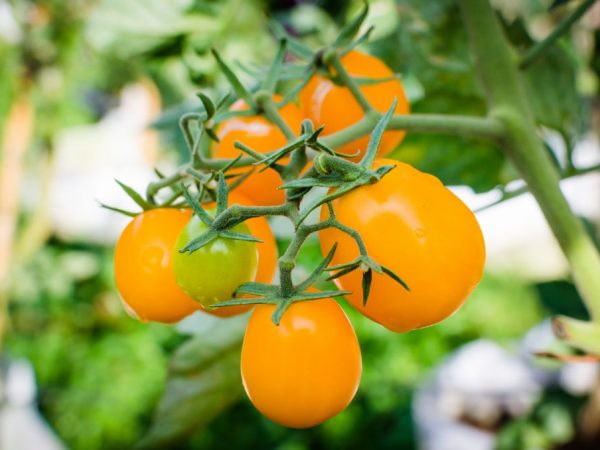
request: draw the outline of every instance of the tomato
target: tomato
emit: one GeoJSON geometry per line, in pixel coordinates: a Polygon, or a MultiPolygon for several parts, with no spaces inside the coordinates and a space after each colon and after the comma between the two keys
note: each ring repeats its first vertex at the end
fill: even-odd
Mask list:
{"type": "MultiPolygon", "coordinates": [[[[263,153],[267,153],[279,149],[287,144],[287,139],[277,126],[260,116],[230,118],[220,123],[216,132],[221,142],[213,144],[213,156],[217,158],[235,158],[242,152],[234,147],[235,141],[240,141],[254,150],[263,153]]],[[[286,197],[284,191],[277,188],[282,184],[280,176],[273,170],[269,169],[262,172],[255,172],[239,186],[236,190],[244,196],[259,205],[273,205],[282,203],[286,197]]],[[[299,109],[293,103],[289,103],[278,111],[294,133],[299,134],[301,129],[302,115],[299,109]]],[[[239,100],[232,105],[231,110],[244,110],[248,107],[243,100],[239,100]]],[[[274,96],[275,102],[282,99],[278,96],[274,96]]],[[[244,173],[248,168],[236,170],[244,173]]],[[[230,173],[236,173],[233,169],[230,173]]]]}
{"type": "MultiPolygon", "coordinates": [[[[377,161],[375,167],[392,164],[397,166],[378,183],[363,186],[334,201],[333,206],[338,220],[359,232],[370,256],[399,275],[410,286],[410,292],[386,275],[373,273],[370,295],[366,306],[362,305],[361,273],[358,269],[338,279],[338,286],[353,293],[347,296],[351,304],[369,318],[396,332],[403,332],[437,323],[448,317],[460,307],[481,279],[485,258],[485,250],[483,236],[474,214],[434,176],[421,172],[409,165],[396,161],[382,159],[377,161]]],[[[347,263],[359,255],[355,242],[337,229],[327,229],[320,233],[321,248],[325,255],[336,241],[339,246],[331,264],[347,263]]],[[[323,208],[321,218],[328,217],[327,209],[323,208]]]]}
{"type": "MultiPolygon", "coordinates": [[[[236,288],[243,283],[254,280],[257,271],[258,261],[257,245],[253,242],[218,237],[192,253],[180,252],[189,242],[207,231],[208,227],[197,216],[193,216],[178,237],[173,250],[173,267],[177,284],[190,296],[202,304],[205,309],[218,302],[232,299],[236,288]]],[[[242,223],[233,227],[230,231],[239,233],[250,234],[248,226],[242,223]]]]}
{"type": "Polygon", "coordinates": [[[273,421],[291,428],[308,428],[323,422],[336,415],[348,405],[356,393],[360,381],[362,368],[360,348],[352,326],[339,304],[330,299],[293,303],[282,318],[278,327],[272,322],[271,317],[275,309],[274,305],[257,305],[250,318],[243,342],[241,357],[241,370],[244,387],[249,398],[259,411],[273,421]]]}
{"type": "MultiPolygon", "coordinates": [[[[264,242],[257,243],[258,257],[258,266],[255,281],[263,283],[272,283],[276,271],[278,254],[275,238],[265,217],[257,217],[248,220],[243,223],[247,224],[251,234],[264,242]]],[[[203,308],[204,311],[210,314],[221,317],[228,317],[246,312],[252,308],[252,305],[237,306],[217,308],[203,308]]],[[[251,206],[252,202],[241,195],[235,191],[229,193],[229,205],[235,204],[251,206]]],[[[215,206],[210,204],[205,206],[207,209],[215,206]]]]}
{"type": "MultiPolygon", "coordinates": [[[[345,87],[336,85],[329,79],[320,75],[315,75],[303,89],[300,94],[300,101],[305,116],[311,119],[316,127],[325,125],[322,135],[325,136],[342,130],[354,124],[364,117],[364,112],[349,90],[345,87]]],[[[391,80],[369,85],[361,85],[360,90],[375,109],[381,112],[386,112],[390,107],[393,99],[397,97],[396,114],[409,114],[409,105],[400,80],[391,80]]],[[[392,77],[394,74],[379,58],[354,50],[341,57],[341,62],[351,76],[376,79],[392,77]]],[[[384,132],[378,151],[378,155],[383,156],[393,150],[403,139],[405,132],[398,130],[384,132]]],[[[370,136],[366,135],[338,148],[338,151],[350,154],[360,150],[361,154],[353,159],[359,160],[367,147],[370,136]]]]}
{"type": "Polygon", "coordinates": [[[178,321],[200,308],[198,303],[185,294],[177,285],[172,267],[172,250],[179,234],[191,218],[191,211],[163,208],[146,211],[139,215],[130,222],[121,234],[115,248],[114,265],[116,285],[129,312],[143,321],[153,321],[165,323],[173,323],[178,321]]]}

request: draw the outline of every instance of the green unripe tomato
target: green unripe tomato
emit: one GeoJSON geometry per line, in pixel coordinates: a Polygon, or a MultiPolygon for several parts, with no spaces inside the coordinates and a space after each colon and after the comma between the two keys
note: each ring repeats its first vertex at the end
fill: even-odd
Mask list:
{"type": "MultiPolygon", "coordinates": [[[[231,299],[236,288],[243,283],[255,280],[258,263],[258,252],[254,242],[221,238],[216,239],[190,254],[180,252],[189,242],[206,232],[208,228],[198,217],[194,216],[184,228],[177,239],[173,253],[173,266],[177,283],[183,291],[196,300],[205,307],[209,307],[218,302],[231,299]]],[[[234,226],[230,231],[246,234],[250,234],[248,227],[244,223],[234,226]]]]}

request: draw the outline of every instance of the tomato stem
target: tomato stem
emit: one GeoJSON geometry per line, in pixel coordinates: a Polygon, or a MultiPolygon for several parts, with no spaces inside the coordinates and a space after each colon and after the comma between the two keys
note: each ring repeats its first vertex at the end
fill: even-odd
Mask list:
{"type": "Polygon", "coordinates": [[[344,86],[347,87],[364,112],[367,113],[374,110],[369,102],[360,89],[359,85],[347,71],[341,62],[339,54],[335,51],[332,51],[325,54],[324,60],[327,64],[331,64],[335,70],[337,76],[344,86]]]}
{"type": "MultiPolygon", "coordinates": [[[[559,187],[559,176],[537,132],[527,93],[524,88],[515,53],[508,41],[489,2],[478,0],[460,0],[464,18],[476,64],[477,70],[487,96],[490,115],[500,121],[505,129],[504,139],[500,141],[501,147],[519,172],[540,206],[570,265],[575,284],[593,320],[600,324],[600,255],[584,226],[571,210],[559,187]]],[[[591,348],[585,334],[577,334],[568,342],[582,349],[591,348]]]]}

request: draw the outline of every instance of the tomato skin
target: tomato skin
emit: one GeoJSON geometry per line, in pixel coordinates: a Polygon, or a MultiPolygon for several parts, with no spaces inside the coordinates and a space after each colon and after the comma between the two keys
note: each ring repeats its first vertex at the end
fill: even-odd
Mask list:
{"type": "Polygon", "coordinates": [[[172,267],[172,249],[179,234],[191,217],[190,210],[161,208],[147,211],[134,218],[126,227],[120,236],[116,245],[114,259],[115,281],[127,309],[131,309],[131,314],[144,321],[154,321],[164,323],[175,323],[199,309],[199,305],[182,291],[176,283],[172,267]]]}
{"type": "MultiPolygon", "coordinates": [[[[410,287],[410,293],[386,275],[373,273],[370,295],[366,306],[362,305],[361,274],[359,269],[337,279],[337,285],[353,293],[346,297],[352,305],[366,316],[393,331],[404,332],[438,323],[457,311],[481,279],[485,260],[485,246],[481,230],[473,213],[435,177],[398,161],[381,159],[376,162],[375,167],[391,164],[397,166],[378,183],[361,187],[333,202],[337,219],[360,233],[366,246],[368,254],[381,264],[396,272],[410,287]]],[[[332,265],[350,261],[359,255],[356,243],[346,235],[334,229],[320,231],[321,248],[325,255],[336,241],[338,246],[332,265]]],[[[327,209],[321,211],[321,218],[328,217],[327,209]]]]}
{"type": "Polygon", "coordinates": [[[276,326],[271,319],[275,305],[257,305],[250,318],[243,342],[241,358],[241,370],[244,387],[248,396],[256,408],[264,415],[273,421],[291,428],[308,428],[323,422],[341,412],[351,401],[359,386],[362,369],[360,348],[353,327],[339,305],[330,299],[293,303],[283,315],[280,325],[276,326]]]}
{"type": "MultiPolygon", "coordinates": [[[[311,119],[315,127],[325,125],[322,136],[333,134],[354,124],[364,117],[364,112],[349,90],[345,87],[336,85],[330,80],[320,75],[315,75],[303,89],[300,93],[300,102],[305,116],[311,119]]],[[[385,112],[390,108],[393,98],[397,99],[395,114],[409,114],[409,105],[402,85],[399,80],[391,80],[385,82],[368,85],[361,85],[360,90],[374,108],[381,113],[385,112]]],[[[368,78],[386,78],[395,75],[379,58],[354,50],[341,57],[341,62],[350,75],[368,78]]],[[[392,130],[384,132],[378,151],[378,156],[384,156],[393,150],[403,139],[405,132],[400,130],[392,130]]],[[[359,138],[336,149],[347,154],[353,154],[359,149],[362,153],[354,158],[355,161],[360,159],[367,147],[369,139],[368,135],[359,138]]]]}
{"type": "MultiPolygon", "coordinates": [[[[278,127],[261,116],[250,116],[248,117],[236,117],[228,119],[219,124],[216,132],[221,142],[213,144],[213,155],[217,158],[234,158],[244,153],[234,147],[235,141],[240,141],[254,150],[263,153],[267,153],[279,149],[287,144],[287,139],[278,127]]],[[[258,205],[274,205],[282,203],[285,199],[285,192],[277,188],[283,183],[280,177],[274,170],[268,169],[260,173],[256,171],[235,190],[258,205]]],[[[299,134],[301,129],[302,115],[297,106],[292,103],[289,103],[278,111],[294,133],[299,134]]],[[[231,110],[244,110],[248,107],[243,100],[238,100],[232,105],[231,110]]],[[[282,99],[278,96],[274,96],[274,102],[282,99]]],[[[247,168],[237,172],[245,172],[247,168]]],[[[236,173],[233,169],[230,173],[236,173]]],[[[286,159],[281,161],[285,163],[286,159]]]]}
{"type": "MultiPolygon", "coordinates": [[[[275,238],[266,217],[255,217],[244,222],[248,227],[252,235],[264,242],[256,244],[258,252],[258,266],[255,281],[263,283],[272,283],[275,273],[277,265],[278,252],[275,238]]],[[[204,312],[220,317],[229,317],[243,313],[251,309],[254,305],[242,305],[238,306],[217,308],[202,308],[204,312]]],[[[240,194],[236,191],[229,193],[229,204],[233,205],[237,204],[247,206],[254,205],[251,201],[240,194]]],[[[214,208],[215,204],[208,204],[204,208],[214,208]]]]}
{"type": "MultiPolygon", "coordinates": [[[[194,215],[180,233],[173,249],[173,268],[177,283],[182,290],[201,304],[205,310],[215,303],[232,299],[236,288],[243,283],[254,280],[258,265],[258,253],[255,242],[244,241],[224,238],[217,238],[192,253],[180,252],[190,241],[205,232],[209,227],[194,215]]],[[[248,227],[242,223],[231,228],[232,232],[250,234],[248,227]]]]}

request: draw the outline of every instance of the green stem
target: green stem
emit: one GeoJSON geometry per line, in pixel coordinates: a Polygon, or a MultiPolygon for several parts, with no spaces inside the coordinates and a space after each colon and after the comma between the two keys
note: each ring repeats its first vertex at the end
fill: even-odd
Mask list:
{"type": "MultiPolygon", "coordinates": [[[[434,114],[411,114],[409,115],[396,115],[391,118],[386,128],[389,129],[457,135],[476,137],[494,141],[498,140],[503,131],[502,123],[491,117],[476,117],[434,114]]],[[[372,131],[377,122],[381,118],[381,114],[371,111],[358,122],[351,126],[333,134],[321,138],[322,143],[333,148],[337,148],[362,136],[367,135],[372,131]]]]}
{"type": "Polygon", "coordinates": [[[226,209],[213,220],[212,227],[216,229],[221,229],[230,227],[232,223],[240,223],[251,218],[265,216],[283,216],[290,217],[293,206],[287,203],[270,206],[249,206],[233,205],[226,209]]]}
{"type": "Polygon", "coordinates": [[[572,25],[578,21],[595,2],[597,0],[585,0],[568,16],[556,26],[556,27],[547,37],[533,45],[525,54],[521,60],[518,68],[525,69],[532,65],[541,56],[563,35],[570,29],[572,25]]]}
{"type": "Polygon", "coordinates": [[[331,51],[332,52],[327,54],[323,57],[325,62],[332,65],[335,69],[336,73],[343,85],[349,89],[351,93],[365,113],[373,110],[373,108],[362,92],[357,82],[352,78],[343,65],[337,52],[331,51]]]}
{"type": "Polygon", "coordinates": [[[575,283],[591,315],[596,321],[600,320],[600,256],[592,240],[570,208],[559,187],[559,176],[538,134],[526,93],[518,69],[514,52],[504,34],[489,2],[480,0],[459,0],[475,58],[478,72],[486,94],[491,115],[501,121],[506,128],[505,137],[501,143],[507,156],[515,166],[539,204],[570,265],[575,283]]]}
{"type": "Polygon", "coordinates": [[[278,110],[276,105],[270,97],[266,98],[259,98],[259,102],[267,119],[277,126],[282,132],[285,136],[288,141],[295,140],[296,136],[289,126],[285,121],[278,110]]]}
{"type": "Polygon", "coordinates": [[[557,316],[552,320],[552,325],[555,335],[566,342],[568,342],[584,351],[597,355],[600,354],[600,326],[596,323],[579,320],[563,316],[557,316]]]}
{"type": "Polygon", "coordinates": [[[150,183],[147,187],[146,194],[147,198],[151,201],[153,201],[155,196],[162,188],[170,186],[176,183],[182,179],[187,175],[186,171],[190,164],[185,164],[178,168],[177,171],[170,175],[155,182],[150,183]]]}
{"type": "MultiPolygon", "coordinates": [[[[477,213],[485,210],[504,202],[517,197],[530,191],[527,186],[524,186],[504,193],[501,198],[491,203],[481,207],[475,210],[477,213]]],[[[571,169],[567,174],[562,176],[560,180],[565,180],[573,178],[582,175],[600,170],[600,164],[580,169],[571,169]]]]}

